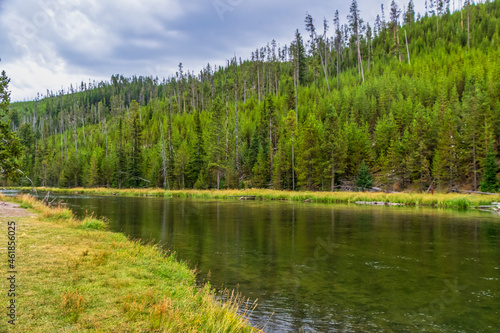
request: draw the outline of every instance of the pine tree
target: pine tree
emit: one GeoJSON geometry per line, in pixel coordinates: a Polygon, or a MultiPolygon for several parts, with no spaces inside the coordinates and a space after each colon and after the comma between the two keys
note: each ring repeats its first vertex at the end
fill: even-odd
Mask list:
{"type": "Polygon", "coordinates": [[[140,110],[135,110],[133,114],[132,122],[131,127],[131,149],[129,162],[128,167],[129,185],[132,187],[138,187],[142,182],[142,172],[141,168],[142,164],[142,127],[140,121],[140,110]]]}
{"type": "Polygon", "coordinates": [[[253,174],[252,181],[252,186],[259,188],[263,188],[267,187],[268,175],[269,170],[268,167],[269,164],[268,159],[268,155],[265,149],[260,144],[258,154],[256,162],[252,170],[253,174]]]}
{"type": "Polygon", "coordinates": [[[300,130],[298,143],[297,156],[297,164],[296,168],[297,172],[297,177],[299,181],[299,186],[303,189],[313,190],[318,188],[320,182],[319,180],[321,173],[320,152],[319,129],[320,124],[312,113],[309,113],[307,118],[300,130]]]}
{"type": "Polygon", "coordinates": [[[222,143],[223,127],[223,107],[222,102],[218,96],[212,104],[211,113],[211,117],[208,136],[208,142],[209,144],[207,148],[208,152],[208,169],[214,174],[216,181],[216,188],[220,190],[221,178],[222,174],[225,168],[224,159],[224,148],[222,143]]]}
{"type": "Polygon", "coordinates": [[[323,145],[322,150],[322,155],[326,158],[324,168],[325,178],[330,179],[330,190],[334,192],[336,181],[336,177],[345,173],[347,154],[347,149],[348,147],[345,132],[340,125],[340,120],[336,111],[330,105],[327,115],[325,126],[324,137],[322,140],[323,145]]]}
{"type": "Polygon", "coordinates": [[[95,153],[93,153],[91,158],[90,163],[88,167],[87,179],[87,183],[86,186],[89,187],[95,187],[99,185],[99,172],[98,168],[97,157],[95,153]]]}
{"type": "Polygon", "coordinates": [[[120,116],[118,123],[116,150],[116,161],[114,171],[114,177],[113,175],[114,180],[113,185],[119,188],[121,188],[126,180],[126,171],[125,173],[126,165],[126,158],[124,145],[123,138],[123,128],[122,119],[120,116]]]}
{"type": "Polygon", "coordinates": [[[415,20],[415,12],[414,7],[413,0],[410,0],[408,4],[407,9],[404,15],[404,24],[408,25],[411,28],[415,20]]]}
{"type": "Polygon", "coordinates": [[[399,62],[401,62],[401,55],[399,41],[399,23],[398,23],[401,12],[394,0],[392,0],[391,5],[390,18],[391,16],[391,29],[393,32],[393,50],[395,58],[398,59],[398,55],[399,57],[399,62]]]}
{"type": "Polygon", "coordinates": [[[356,186],[364,191],[372,188],[373,186],[373,178],[369,171],[368,167],[365,162],[364,159],[359,170],[358,175],[356,179],[356,186]]]}
{"type": "Polygon", "coordinates": [[[493,144],[489,144],[487,154],[483,166],[483,179],[480,185],[481,191],[486,192],[500,192],[500,180],[496,177],[499,170],[499,167],[496,161],[496,155],[493,148],[493,144]]]}
{"type": "Polygon", "coordinates": [[[282,120],[280,136],[278,146],[278,150],[274,160],[273,181],[274,188],[279,190],[284,189],[293,190],[295,182],[294,176],[294,147],[296,139],[296,130],[295,115],[294,111],[290,110],[287,117],[282,120]]]}
{"type": "MultiPolygon", "coordinates": [[[[310,32],[311,42],[311,47],[314,57],[314,54],[316,50],[319,55],[320,59],[320,63],[324,73],[325,79],[327,86],[329,92],[330,90],[327,74],[327,69],[325,63],[322,58],[326,58],[326,51],[324,57],[321,52],[319,43],[319,39],[316,35],[316,32],[312,17],[310,14],[306,14],[305,22],[306,26],[306,31],[310,32]]],[[[325,32],[324,36],[326,36],[327,25],[325,20],[324,24],[324,28],[325,32]]]]}
{"type": "Polygon", "coordinates": [[[174,168],[173,172],[177,179],[178,188],[182,189],[186,188],[186,173],[190,156],[191,155],[187,143],[187,141],[183,140],[176,152],[176,157],[174,161],[174,168]]]}
{"type": "Polygon", "coordinates": [[[19,177],[19,171],[18,173],[19,163],[18,158],[21,152],[19,141],[15,133],[10,131],[10,122],[8,119],[8,109],[10,102],[10,93],[8,90],[8,85],[10,80],[7,76],[5,71],[2,71],[0,78],[0,175],[3,179],[4,182],[11,178],[15,178],[19,177]]]}
{"type": "MultiPolygon", "coordinates": [[[[200,113],[197,111],[195,111],[194,116],[195,133],[194,137],[195,141],[192,157],[188,162],[187,171],[187,182],[192,185],[198,180],[202,171],[205,166],[204,162],[206,158],[205,151],[205,144],[203,139],[203,135],[202,126],[200,118],[200,113]]],[[[203,186],[200,182],[197,186],[203,186]]]]}
{"type": "Polygon", "coordinates": [[[245,159],[247,168],[246,173],[251,174],[254,166],[257,160],[258,155],[259,151],[259,147],[260,143],[259,139],[258,130],[254,130],[252,136],[250,140],[250,144],[247,149],[246,159],[245,159]]]}
{"type": "Polygon", "coordinates": [[[340,26],[339,10],[336,10],[333,22],[334,22],[335,34],[334,41],[336,53],[336,58],[337,80],[337,89],[339,89],[339,82],[341,69],[340,64],[341,55],[342,49],[341,51],[342,39],[342,34],[340,26]]]}
{"type": "Polygon", "coordinates": [[[353,34],[356,38],[358,58],[358,66],[360,73],[361,78],[362,76],[362,82],[364,82],[364,74],[361,53],[360,44],[360,40],[361,28],[363,24],[363,21],[360,16],[360,11],[358,7],[357,0],[352,0],[350,8],[350,14],[348,17],[351,30],[353,34]]]}

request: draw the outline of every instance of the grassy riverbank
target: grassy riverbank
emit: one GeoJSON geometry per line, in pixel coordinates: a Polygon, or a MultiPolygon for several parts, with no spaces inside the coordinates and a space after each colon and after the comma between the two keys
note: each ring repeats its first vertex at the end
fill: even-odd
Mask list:
{"type": "MultiPolygon", "coordinates": [[[[411,206],[429,206],[443,208],[453,208],[464,209],[477,207],[481,205],[488,205],[494,202],[500,202],[500,195],[461,194],[447,193],[437,193],[433,194],[417,193],[347,192],[299,192],[257,189],[235,190],[179,190],[169,191],[161,189],[122,189],[96,188],[75,188],[71,189],[49,188],[38,188],[38,191],[50,191],[56,193],[107,195],[134,196],[179,197],[204,198],[227,199],[237,199],[243,196],[255,196],[256,200],[274,200],[307,201],[325,203],[354,203],[357,201],[371,201],[393,203],[398,203],[411,206]]],[[[26,187],[24,188],[16,188],[27,192],[33,189],[26,187]]]]}
{"type": "MultiPolygon", "coordinates": [[[[70,210],[62,208],[50,208],[27,195],[14,198],[0,197],[0,200],[16,202],[36,215],[21,217],[1,217],[2,229],[0,240],[5,249],[7,242],[7,221],[14,221],[16,225],[16,327],[8,324],[6,314],[0,322],[0,331],[27,332],[232,332],[257,332],[243,316],[237,314],[238,298],[229,294],[226,302],[222,304],[215,300],[213,292],[208,285],[199,290],[195,284],[195,274],[184,264],[177,261],[174,255],[166,254],[156,247],[129,240],[122,234],[106,231],[106,222],[90,217],[80,220],[76,219],[70,210]]],[[[8,271],[7,260],[2,260],[1,268],[4,273],[8,271]]],[[[7,305],[7,292],[2,292],[2,304],[7,305]]]]}

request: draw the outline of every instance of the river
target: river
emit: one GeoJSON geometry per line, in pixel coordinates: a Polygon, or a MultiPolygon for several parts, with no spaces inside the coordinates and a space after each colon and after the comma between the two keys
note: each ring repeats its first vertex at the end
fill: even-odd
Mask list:
{"type": "Polygon", "coordinates": [[[197,270],[199,283],[209,281],[215,289],[236,289],[245,297],[258,304],[250,317],[252,324],[269,332],[500,332],[500,215],[484,212],[465,212],[427,208],[384,207],[260,201],[225,201],[190,199],[80,196],[60,195],[61,199],[79,216],[92,212],[109,220],[111,230],[124,233],[132,238],[158,242],[165,248],[176,252],[178,258],[197,270]]]}

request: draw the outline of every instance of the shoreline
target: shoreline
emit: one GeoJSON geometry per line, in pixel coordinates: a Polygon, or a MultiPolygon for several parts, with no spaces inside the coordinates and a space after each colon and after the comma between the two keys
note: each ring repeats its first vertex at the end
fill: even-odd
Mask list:
{"type": "MultiPolygon", "coordinates": [[[[395,206],[425,206],[438,208],[471,209],[486,205],[491,205],[492,202],[500,202],[500,194],[493,195],[487,194],[472,194],[438,193],[433,194],[417,193],[353,192],[320,192],[298,191],[284,191],[264,189],[222,190],[183,190],[143,189],[86,188],[55,188],[37,187],[36,191],[69,194],[82,194],[112,196],[140,196],[194,198],[236,200],[279,200],[304,202],[356,204],[369,204],[395,206]]],[[[7,189],[19,190],[25,192],[32,191],[33,187],[10,187],[7,189]]]]}
{"type": "MultiPolygon", "coordinates": [[[[15,262],[17,291],[15,296],[14,325],[5,318],[0,322],[0,331],[10,329],[21,332],[51,332],[57,330],[96,331],[140,331],[173,332],[190,331],[261,332],[249,324],[248,315],[252,308],[238,309],[244,300],[230,291],[224,291],[224,304],[217,300],[209,284],[200,287],[196,287],[195,272],[184,263],[178,261],[174,253],[165,251],[154,245],[131,240],[121,233],[107,231],[107,223],[90,215],[81,220],[77,219],[68,208],[60,207],[48,207],[28,195],[13,197],[0,196],[0,201],[18,204],[27,214],[12,215],[6,208],[4,215],[0,215],[3,227],[0,241],[6,244],[10,238],[11,224],[15,226],[16,257],[15,262]]],[[[1,267],[7,272],[7,259],[1,267]]]]}

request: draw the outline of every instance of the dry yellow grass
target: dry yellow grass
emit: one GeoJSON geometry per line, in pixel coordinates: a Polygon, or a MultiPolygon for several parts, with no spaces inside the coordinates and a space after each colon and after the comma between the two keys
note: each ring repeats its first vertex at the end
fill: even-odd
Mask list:
{"type": "MultiPolygon", "coordinates": [[[[350,192],[321,192],[299,191],[285,191],[261,189],[229,190],[181,190],[145,189],[120,189],[98,188],[78,188],[70,189],[48,188],[38,188],[39,191],[47,191],[65,193],[133,196],[182,197],[202,198],[235,199],[242,196],[254,196],[259,200],[279,200],[302,201],[309,200],[313,202],[332,203],[354,203],[357,201],[373,201],[399,203],[407,205],[418,206],[430,206],[444,208],[458,208],[463,209],[476,207],[482,205],[487,205],[493,202],[500,202],[500,195],[461,194],[451,193],[437,193],[433,194],[417,193],[350,192]]],[[[24,191],[30,191],[32,188],[19,188],[24,191]]]]}

